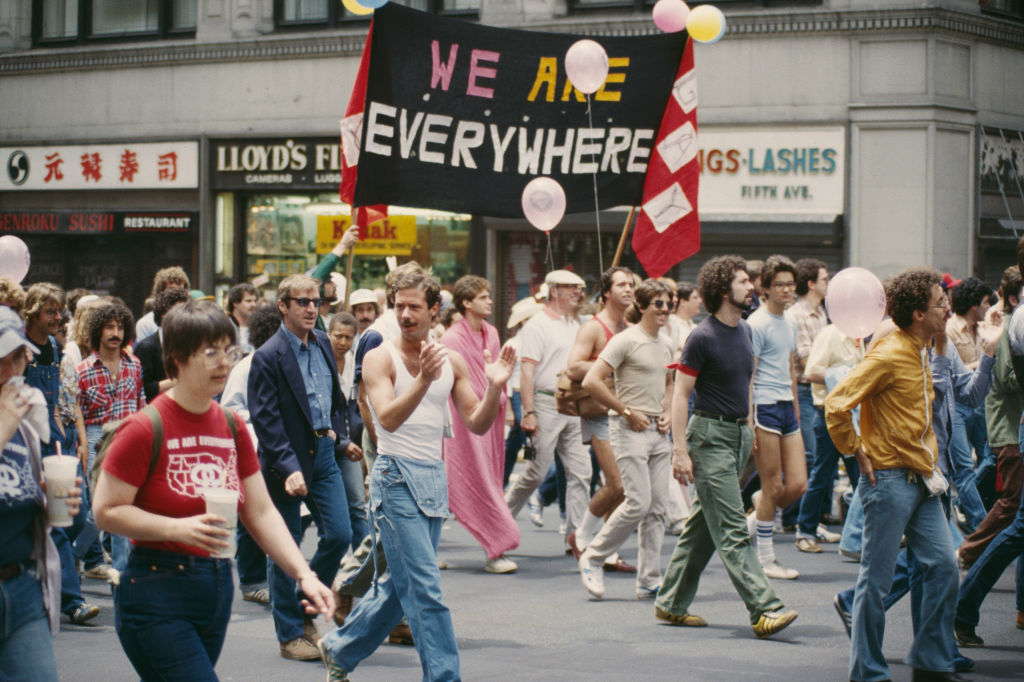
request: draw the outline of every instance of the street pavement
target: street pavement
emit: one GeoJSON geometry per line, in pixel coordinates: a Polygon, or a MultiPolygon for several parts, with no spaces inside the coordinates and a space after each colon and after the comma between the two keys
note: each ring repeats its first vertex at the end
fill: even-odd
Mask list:
{"type": "MultiPolygon", "coordinates": [[[[782,600],[801,615],[790,627],[771,639],[761,640],[752,634],[747,613],[716,556],[705,572],[692,611],[705,617],[711,625],[702,629],[671,627],[654,620],[652,601],[637,601],[632,575],[606,573],[606,593],[603,601],[592,600],[582,587],[574,561],[563,554],[564,540],[557,532],[559,521],[555,508],[547,508],[544,528],[537,528],[521,513],[522,545],[509,555],[520,565],[516,574],[494,575],[483,572],[484,553],[455,519],[449,520],[442,535],[440,557],[449,567],[441,573],[445,600],[452,610],[464,680],[787,680],[847,680],[849,641],[832,604],[834,593],[854,583],[858,566],[836,554],[836,545],[823,545],[825,553],[813,556],[795,551],[792,535],[776,536],[776,553],[783,564],[800,570],[799,580],[773,582],[782,600]]],[[[236,591],[232,618],[217,669],[220,680],[322,680],[325,674],[321,664],[281,660],[268,609],[242,600],[236,591]]],[[[88,628],[63,625],[55,644],[61,679],[72,681],[137,679],[115,636],[112,602],[105,582],[83,580],[87,600],[100,605],[102,612],[88,628]]],[[[978,632],[988,646],[963,651],[978,662],[970,680],[1024,679],[1024,631],[1015,629],[1014,572],[1011,566],[985,603],[978,632]]],[[[415,648],[384,644],[349,677],[356,681],[419,680],[421,675],[415,648]]],[[[910,680],[911,670],[902,662],[912,640],[908,597],[888,613],[885,652],[895,681],[910,680]]],[[[632,563],[636,557],[635,534],[621,552],[632,563]]],[[[315,529],[310,530],[302,547],[308,557],[314,552],[315,529]]],[[[664,568],[675,542],[667,534],[662,554],[664,568]]]]}

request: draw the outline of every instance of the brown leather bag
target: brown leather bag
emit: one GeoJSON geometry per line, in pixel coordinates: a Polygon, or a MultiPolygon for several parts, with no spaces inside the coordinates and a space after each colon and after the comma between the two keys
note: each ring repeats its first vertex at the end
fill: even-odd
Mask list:
{"type": "MultiPolygon", "coordinates": [[[[602,416],[608,414],[608,408],[597,401],[583,388],[581,382],[572,380],[567,375],[567,371],[562,371],[557,376],[555,396],[557,410],[560,414],[590,418],[602,416]]],[[[604,379],[605,384],[614,393],[614,380],[611,375],[604,379]]]]}

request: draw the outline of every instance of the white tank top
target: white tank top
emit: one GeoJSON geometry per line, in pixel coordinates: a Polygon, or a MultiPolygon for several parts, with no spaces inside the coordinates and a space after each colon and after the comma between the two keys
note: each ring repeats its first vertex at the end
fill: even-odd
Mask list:
{"type": "MultiPolygon", "coordinates": [[[[395,432],[384,430],[371,404],[370,409],[377,435],[377,450],[378,454],[424,462],[440,462],[442,458],[442,445],[447,412],[445,408],[453,386],[454,376],[450,362],[446,359],[443,365],[440,378],[432,382],[428,390],[415,409],[395,432]]],[[[408,371],[398,349],[392,341],[385,341],[382,345],[390,354],[395,370],[394,394],[397,398],[409,390],[414,378],[408,371]]]]}

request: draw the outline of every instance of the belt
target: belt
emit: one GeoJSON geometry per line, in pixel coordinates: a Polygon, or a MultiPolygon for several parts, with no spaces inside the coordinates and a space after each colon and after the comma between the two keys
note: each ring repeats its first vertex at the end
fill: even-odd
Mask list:
{"type": "Polygon", "coordinates": [[[326,428],[324,429],[318,429],[313,431],[314,435],[318,438],[323,438],[328,436],[330,429],[326,428]]]}
{"type": "Polygon", "coordinates": [[[727,423],[733,423],[739,425],[743,425],[747,424],[747,418],[740,418],[732,417],[710,413],[699,410],[694,410],[693,414],[700,417],[727,423]]]}
{"type": "Polygon", "coordinates": [[[19,561],[7,564],[0,565],[0,583],[10,580],[21,575],[25,569],[27,561],[19,561]]]}

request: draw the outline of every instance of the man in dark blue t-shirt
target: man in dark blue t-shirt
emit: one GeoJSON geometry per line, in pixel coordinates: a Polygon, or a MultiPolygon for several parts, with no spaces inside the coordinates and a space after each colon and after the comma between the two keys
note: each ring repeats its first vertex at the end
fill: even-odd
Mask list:
{"type": "Polygon", "coordinates": [[[740,315],[751,301],[753,287],[743,259],[737,256],[722,256],[708,261],[699,272],[698,288],[710,315],[687,337],[676,372],[672,409],[672,430],[674,434],[673,475],[680,483],[693,483],[699,494],[667,568],[656,600],[655,617],[676,626],[706,627],[706,620],[687,611],[697,592],[700,575],[716,549],[736,589],[748,609],[753,630],[760,638],[772,635],[786,627],[798,616],[795,611],[787,610],[770,585],[753,549],[743,512],[738,477],[749,456],[754,436],[747,425],[750,380],[753,370],[753,351],[750,328],[740,315]],[[688,400],[695,389],[694,408],[691,419],[688,400]]]}

